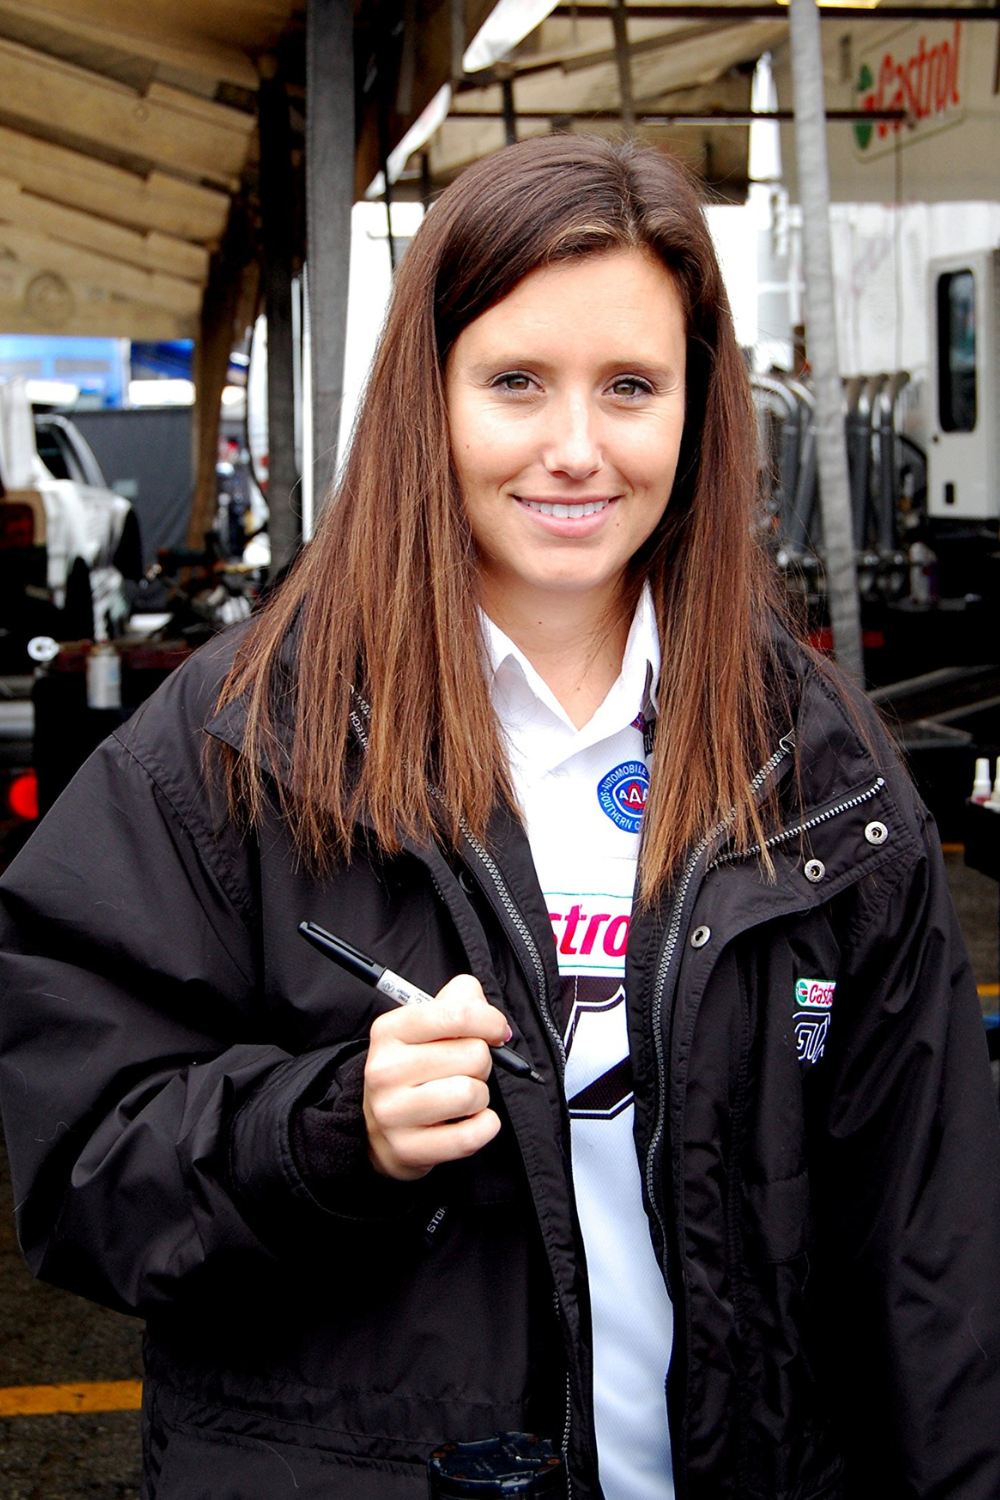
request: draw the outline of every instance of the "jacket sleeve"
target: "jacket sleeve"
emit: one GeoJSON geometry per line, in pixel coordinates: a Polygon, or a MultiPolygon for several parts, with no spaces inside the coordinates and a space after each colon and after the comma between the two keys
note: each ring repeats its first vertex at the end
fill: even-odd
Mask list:
{"type": "Polygon", "coordinates": [[[356,1086],[361,1037],[295,1056],[268,1036],[250,891],[253,882],[234,867],[249,843],[224,832],[196,775],[159,777],[148,733],[109,740],[88,762],[4,876],[0,893],[0,1090],[23,1250],[34,1274],[110,1305],[142,1314],[277,1266],[349,1218],[398,1211],[408,1196],[365,1198],[371,1171],[356,1149],[324,1164],[330,1179],[322,1205],[299,1171],[290,1131],[300,1101],[331,1109],[344,1075],[356,1086]],[[140,760],[128,746],[137,737],[146,748],[140,760]]]}
{"type": "Polygon", "coordinates": [[[851,1495],[989,1500],[1000,1494],[1000,1121],[990,1079],[980,1005],[950,895],[934,824],[924,813],[915,854],[875,876],[845,941],[849,964],[838,985],[839,1014],[830,1033],[832,1071],[820,1208],[836,1294],[826,1314],[838,1352],[839,1388],[831,1397],[842,1410],[845,1438],[857,1464],[851,1495]]]}

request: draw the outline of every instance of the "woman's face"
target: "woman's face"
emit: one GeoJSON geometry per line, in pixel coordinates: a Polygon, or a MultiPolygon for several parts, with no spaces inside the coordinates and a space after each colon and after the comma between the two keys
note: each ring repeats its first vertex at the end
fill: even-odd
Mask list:
{"type": "Polygon", "coordinates": [[[670,273],[647,252],[629,250],[571,260],[532,272],[512,293],[461,331],[446,364],[446,393],[453,461],[479,555],[484,606],[537,608],[570,591],[602,610],[617,596],[628,561],[655,529],[671,494],[685,417],[686,325],[681,300],[670,273]]]}

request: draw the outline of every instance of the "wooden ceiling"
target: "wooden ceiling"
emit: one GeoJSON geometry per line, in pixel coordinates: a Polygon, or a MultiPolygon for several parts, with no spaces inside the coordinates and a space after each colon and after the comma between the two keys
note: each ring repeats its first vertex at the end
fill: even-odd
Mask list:
{"type": "MultiPolygon", "coordinates": [[[[289,174],[295,181],[297,258],[304,253],[302,153],[306,103],[304,52],[305,0],[0,0],[0,333],[83,334],[153,340],[197,336],[210,270],[238,198],[252,239],[258,219],[258,90],[261,79],[282,75],[291,109],[289,174]]],[[[360,196],[378,172],[387,142],[391,149],[450,75],[462,48],[455,35],[455,0],[355,0],[356,194],[360,196]]],[[[780,22],[725,23],[725,3],[718,5],[721,26],[630,18],[629,42],[637,106],[645,110],[746,110],[752,61],[784,30],[780,22]]],[[[587,123],[588,114],[617,109],[617,76],[611,20],[591,15],[575,20],[553,16],[520,45],[507,63],[526,135],[575,119],[578,128],[617,129],[614,119],[587,123]]],[[[429,144],[422,186],[441,187],[474,158],[499,148],[505,140],[497,73],[460,80],[454,89],[450,117],[429,144]]],[[[720,190],[738,198],[746,181],[746,128],[650,129],[648,136],[681,151],[720,190]]],[[[492,9],[495,0],[459,0],[458,23],[467,44],[492,9]]],[[[414,194],[419,174],[414,164],[396,192],[414,194]]]]}
{"type": "Polygon", "coordinates": [[[272,52],[304,6],[292,0],[93,0],[0,0],[0,332],[92,334],[143,339],[194,337],[211,256],[225,229],[233,197],[252,168],[257,149],[255,101],[260,58],[272,52]]]}

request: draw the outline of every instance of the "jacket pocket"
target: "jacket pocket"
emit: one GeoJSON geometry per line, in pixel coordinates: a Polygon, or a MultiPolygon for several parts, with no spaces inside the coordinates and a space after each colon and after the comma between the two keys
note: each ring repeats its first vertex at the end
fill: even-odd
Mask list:
{"type": "Polygon", "coordinates": [[[427,1488],[426,1470],[420,1465],[329,1454],[270,1439],[180,1428],[167,1433],[159,1473],[154,1482],[145,1475],[141,1500],[426,1500],[427,1488]]]}

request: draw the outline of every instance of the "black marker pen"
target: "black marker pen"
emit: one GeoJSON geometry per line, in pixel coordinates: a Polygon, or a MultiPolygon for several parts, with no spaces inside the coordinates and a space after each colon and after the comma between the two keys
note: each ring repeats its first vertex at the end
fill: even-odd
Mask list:
{"type": "MultiPolygon", "coordinates": [[[[313,922],[304,921],[299,924],[299,932],[310,944],[357,978],[368,984],[399,1005],[420,1004],[434,998],[410,982],[354,948],[342,939],[331,934],[313,922]]],[[[514,1076],[542,1082],[542,1078],[524,1058],[507,1046],[501,1045],[488,1048],[496,1065],[514,1076]]]]}

